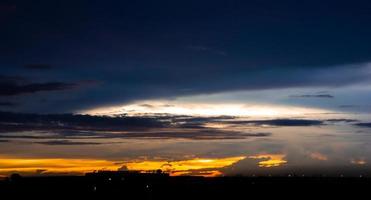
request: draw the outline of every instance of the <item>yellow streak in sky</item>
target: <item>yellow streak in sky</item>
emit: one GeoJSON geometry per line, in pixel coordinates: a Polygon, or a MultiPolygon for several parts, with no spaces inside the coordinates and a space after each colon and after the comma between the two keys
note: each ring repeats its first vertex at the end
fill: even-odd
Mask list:
{"type": "Polygon", "coordinates": [[[136,161],[120,162],[103,160],[85,159],[32,159],[10,158],[0,158],[0,174],[7,175],[17,172],[18,173],[27,173],[31,174],[44,173],[63,173],[82,174],[99,170],[105,170],[116,171],[124,165],[128,170],[145,171],[151,171],[161,169],[173,176],[180,175],[186,175],[217,176],[222,174],[217,170],[232,165],[246,157],[232,157],[224,158],[206,159],[198,158],[180,161],[136,161]]]}
{"type": "Polygon", "coordinates": [[[215,169],[219,169],[225,167],[230,166],[239,161],[246,158],[242,156],[240,157],[233,157],[217,159],[202,159],[198,158],[190,160],[165,162],[167,161],[146,161],[130,162],[124,163],[129,170],[142,170],[146,171],[151,170],[161,169],[168,172],[178,172],[173,174],[174,175],[179,174],[179,172],[183,172],[199,170],[215,169]]]}
{"type": "Polygon", "coordinates": [[[277,167],[287,163],[286,159],[285,161],[284,159],[286,155],[284,154],[259,154],[261,155],[257,155],[249,156],[249,158],[254,159],[264,159],[261,161],[259,161],[259,167],[277,167]]]}
{"type": "Polygon", "coordinates": [[[104,160],[84,159],[35,159],[7,158],[0,158],[0,173],[6,174],[14,172],[19,172],[34,173],[39,170],[45,170],[49,173],[73,173],[82,174],[87,172],[91,172],[95,170],[116,170],[119,166],[109,161],[104,160]]]}

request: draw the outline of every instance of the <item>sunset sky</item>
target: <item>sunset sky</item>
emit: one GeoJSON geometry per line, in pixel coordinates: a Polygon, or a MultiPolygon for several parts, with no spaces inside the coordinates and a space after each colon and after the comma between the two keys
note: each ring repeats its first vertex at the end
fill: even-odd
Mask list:
{"type": "Polygon", "coordinates": [[[198,175],[211,176],[262,173],[325,173],[358,175],[370,173],[371,145],[371,1],[361,1],[227,0],[136,1],[40,0],[7,0],[0,3],[0,174],[5,175],[15,172],[30,174],[55,173],[81,173],[103,169],[155,170],[161,168],[174,175],[198,175]]]}

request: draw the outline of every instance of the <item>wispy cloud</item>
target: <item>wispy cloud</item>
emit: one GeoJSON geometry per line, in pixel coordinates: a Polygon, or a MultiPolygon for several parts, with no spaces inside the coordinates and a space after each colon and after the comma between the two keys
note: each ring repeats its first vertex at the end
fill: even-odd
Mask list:
{"type": "Polygon", "coordinates": [[[52,91],[67,90],[75,88],[77,85],[73,83],[57,82],[34,83],[32,83],[26,82],[24,78],[20,77],[16,77],[0,76],[0,96],[13,96],[31,93],[33,93],[45,91],[52,91]]]}
{"type": "Polygon", "coordinates": [[[299,119],[274,119],[270,120],[250,120],[232,121],[224,122],[222,123],[236,124],[240,124],[260,126],[268,125],[271,126],[308,126],[323,125],[323,121],[321,120],[317,120],[299,119]]]}
{"type": "Polygon", "coordinates": [[[294,98],[336,98],[332,95],[328,94],[305,94],[303,95],[292,95],[289,97],[294,98]]]}
{"type": "Polygon", "coordinates": [[[47,145],[98,145],[103,143],[91,142],[82,142],[67,140],[48,140],[50,141],[35,142],[35,143],[47,145]]]}

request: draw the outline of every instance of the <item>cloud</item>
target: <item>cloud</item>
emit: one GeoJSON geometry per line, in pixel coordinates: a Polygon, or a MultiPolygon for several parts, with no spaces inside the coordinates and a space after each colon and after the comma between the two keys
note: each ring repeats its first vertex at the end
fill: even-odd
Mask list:
{"type": "Polygon", "coordinates": [[[357,108],[360,108],[362,106],[358,105],[340,105],[337,107],[347,109],[357,108]]]}
{"type": "Polygon", "coordinates": [[[145,128],[159,128],[164,127],[170,122],[159,120],[154,117],[140,117],[118,116],[114,117],[102,116],[78,115],[68,114],[51,114],[47,115],[33,114],[16,113],[6,112],[0,112],[0,121],[3,128],[0,132],[5,130],[7,128],[9,132],[13,128],[17,131],[23,128],[27,129],[48,130],[56,129],[71,130],[93,130],[97,131],[112,130],[110,131],[119,130],[135,129],[139,130],[145,128]],[[12,124],[22,124],[22,126],[12,126],[12,124]]]}
{"type": "Polygon", "coordinates": [[[337,123],[341,122],[346,123],[350,123],[359,122],[359,120],[351,119],[328,119],[323,121],[326,121],[324,122],[337,123]]]}
{"type": "Polygon", "coordinates": [[[247,125],[262,126],[266,125],[273,126],[312,126],[323,125],[323,121],[321,120],[316,120],[298,119],[274,119],[270,120],[250,120],[234,121],[222,122],[225,123],[239,125],[247,125]]]}
{"type": "Polygon", "coordinates": [[[369,123],[358,123],[354,125],[356,125],[362,127],[366,127],[371,128],[371,122],[369,123]]]}
{"type": "Polygon", "coordinates": [[[38,114],[24,114],[18,113],[0,112],[0,138],[9,139],[9,138],[30,139],[51,139],[51,141],[42,141],[37,143],[52,145],[68,145],[76,144],[65,139],[86,139],[129,138],[143,138],[162,139],[173,138],[203,140],[206,139],[210,140],[217,139],[242,139],[252,137],[268,137],[272,133],[262,132],[252,132],[218,129],[205,126],[205,124],[210,122],[219,123],[223,120],[232,118],[230,117],[211,117],[210,119],[198,117],[193,118],[189,116],[152,116],[148,117],[144,116],[137,117],[121,115],[113,117],[65,114],[42,115],[38,114]],[[28,130],[36,131],[38,134],[34,134],[28,130]],[[11,134],[15,132],[19,134],[11,134]]]}
{"type": "Polygon", "coordinates": [[[0,76],[0,96],[13,96],[25,94],[29,93],[33,93],[45,91],[50,91],[67,90],[75,88],[78,85],[71,83],[57,82],[35,83],[27,83],[24,78],[20,77],[16,77],[0,76]]]}
{"type": "MultiPolygon", "coordinates": [[[[326,120],[294,119],[246,120],[241,118],[230,116],[204,117],[196,117],[181,115],[166,115],[136,116],[119,115],[113,116],[97,116],[85,115],[63,114],[50,114],[46,115],[38,114],[31,114],[4,112],[0,112],[0,139],[25,139],[36,140],[47,139],[50,141],[37,141],[36,143],[48,145],[78,145],[81,141],[71,141],[75,139],[133,139],[137,138],[158,139],[168,139],[172,138],[196,140],[246,139],[247,138],[269,137],[273,134],[269,132],[261,132],[247,131],[242,127],[275,126],[279,127],[284,126],[318,126],[341,122],[348,123],[356,123],[356,120],[348,119],[330,119],[326,120]]],[[[80,145],[95,145],[100,144],[97,142],[85,142],[80,145]]],[[[369,124],[362,125],[371,127],[369,124]]],[[[359,122],[357,125],[362,126],[359,122]]]]}
{"type": "Polygon", "coordinates": [[[79,142],[68,140],[51,140],[47,141],[39,142],[34,142],[38,144],[51,145],[98,145],[103,143],[91,142],[79,142]]]}
{"type": "Polygon", "coordinates": [[[317,94],[313,95],[307,94],[305,95],[292,95],[289,97],[294,98],[334,98],[334,96],[329,94],[317,94]]]}
{"type": "MultiPolygon", "coordinates": [[[[211,68],[199,68],[195,69],[186,67],[174,69],[169,67],[148,69],[144,68],[125,70],[127,69],[103,70],[95,73],[103,77],[104,87],[98,87],[88,92],[77,94],[72,101],[64,101],[64,111],[55,106],[46,107],[51,111],[72,112],[79,110],[86,110],[92,108],[103,107],[113,105],[120,105],[135,101],[164,98],[169,99],[181,96],[189,96],[203,94],[210,94],[222,92],[241,91],[255,91],[269,89],[277,89],[299,87],[340,87],[360,83],[369,82],[370,78],[369,68],[370,64],[362,64],[354,66],[332,66],[321,68],[297,68],[293,67],[277,68],[264,68],[242,67],[236,68],[218,67],[212,68],[212,73],[210,73],[211,68]]],[[[334,96],[326,94],[314,94],[310,96],[303,96],[299,98],[312,98],[333,99],[334,96]]]]}

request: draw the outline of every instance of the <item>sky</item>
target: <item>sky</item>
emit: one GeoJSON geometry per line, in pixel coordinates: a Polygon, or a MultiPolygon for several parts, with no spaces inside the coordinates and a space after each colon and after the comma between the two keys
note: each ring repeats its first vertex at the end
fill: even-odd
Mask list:
{"type": "MultiPolygon", "coordinates": [[[[360,151],[369,152],[367,134],[370,130],[371,98],[371,2],[366,0],[346,1],[242,0],[128,1],[48,0],[6,0],[0,2],[0,98],[0,174],[24,168],[21,161],[35,163],[24,171],[51,169],[47,163],[55,162],[61,164],[52,168],[53,173],[63,171],[64,163],[72,163],[69,172],[92,170],[82,163],[95,163],[100,167],[105,166],[109,169],[120,167],[135,169],[142,165],[161,166],[167,162],[172,162],[173,174],[195,173],[205,162],[213,165],[204,166],[206,175],[219,175],[224,171],[215,169],[240,163],[254,163],[255,167],[275,167],[289,164],[303,156],[315,161],[327,161],[344,156],[339,162],[328,162],[343,169],[359,164],[363,166],[369,158],[360,151]],[[185,149],[169,156],[164,150],[175,151],[179,143],[187,144],[185,149]],[[315,132],[315,139],[308,140],[306,133],[315,132]],[[189,164],[195,164],[185,171],[178,166],[189,164]],[[158,145],[153,141],[166,140],[168,144],[158,145]],[[205,141],[213,143],[208,149],[202,146],[205,141]],[[46,146],[50,148],[47,155],[40,151],[46,146]],[[143,149],[135,147],[136,142],[143,142],[143,149]],[[296,127],[303,135],[298,136],[293,133],[296,127]],[[120,158],[120,150],[130,150],[120,158]],[[74,146],[84,148],[82,155],[74,146]],[[218,155],[213,155],[213,148],[218,150],[218,155]],[[333,142],[333,146],[326,147],[327,142],[333,142]],[[308,149],[298,148],[299,143],[308,149]],[[227,145],[234,142],[235,148],[227,145]],[[101,149],[101,156],[96,154],[101,149]]],[[[304,169],[294,164],[292,169],[304,169]]],[[[305,167],[318,165],[312,162],[305,167]]]]}
{"type": "Polygon", "coordinates": [[[219,99],[230,98],[230,92],[242,92],[253,97],[256,91],[267,91],[258,98],[245,98],[235,97],[235,101],[290,105],[294,104],[315,107],[337,109],[363,106],[368,107],[370,84],[370,37],[371,29],[368,23],[371,18],[370,10],[371,4],[367,1],[269,1],[265,0],[253,1],[107,1],[80,1],[5,1],[0,4],[1,42],[1,52],[0,97],[2,110],[38,113],[74,113],[95,108],[117,105],[123,105],[146,100],[171,100],[191,96],[221,94],[219,99]]]}

